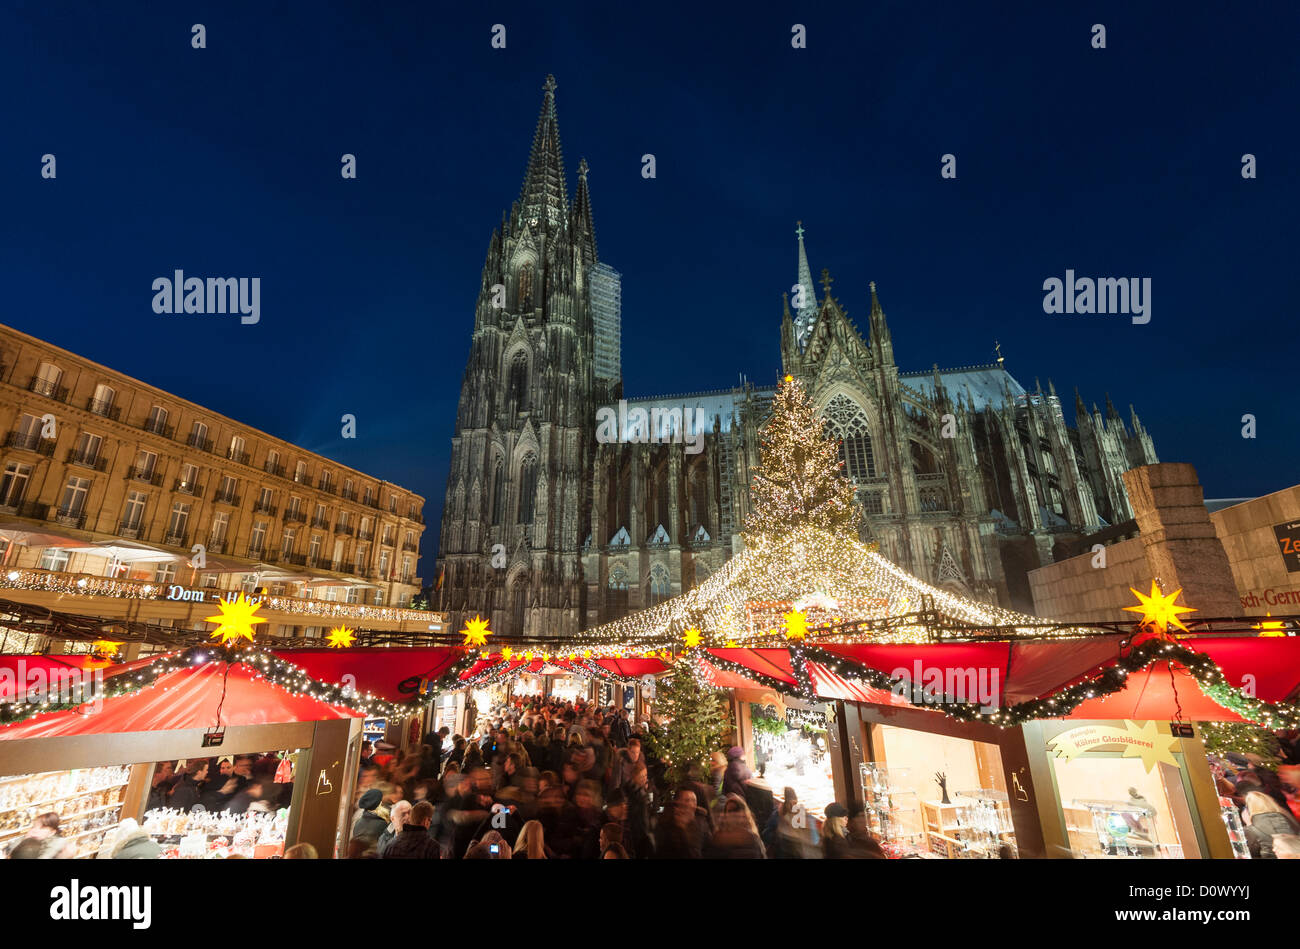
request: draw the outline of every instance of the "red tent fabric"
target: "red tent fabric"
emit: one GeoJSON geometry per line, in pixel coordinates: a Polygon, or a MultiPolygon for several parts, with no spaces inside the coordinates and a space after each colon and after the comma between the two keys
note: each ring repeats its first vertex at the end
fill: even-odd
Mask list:
{"type": "Polygon", "coordinates": [[[252,669],[240,663],[230,664],[227,678],[225,663],[213,662],[174,671],[159,677],[152,685],[133,693],[104,699],[99,712],[87,705],[81,710],[54,711],[0,727],[0,741],[96,734],[209,728],[217,723],[217,703],[222,702],[221,724],[229,726],[327,720],[365,716],[361,713],[292,693],[268,681],[252,669]],[[225,697],[222,703],[223,677],[225,681],[225,697]]]}
{"type": "Polygon", "coordinates": [[[410,699],[413,693],[403,693],[398,688],[399,683],[413,676],[436,678],[444,673],[457,659],[458,651],[450,647],[412,648],[398,647],[362,647],[343,649],[304,649],[275,651],[275,655],[302,668],[312,678],[332,684],[344,684],[344,676],[352,676],[351,684],[359,693],[369,693],[391,702],[402,702],[410,699]]]}
{"type": "Polygon", "coordinates": [[[133,671],[154,661],[159,656],[151,656],[124,663],[117,663],[96,658],[90,655],[38,655],[4,654],[0,656],[0,702],[21,701],[29,686],[39,692],[58,691],[62,682],[78,677],[85,671],[99,672],[105,680],[123,673],[133,671]]]}
{"type": "Polygon", "coordinates": [[[1300,686],[1300,637],[1209,637],[1184,640],[1183,645],[1209,655],[1220,667],[1231,684],[1237,688],[1247,684],[1253,686],[1255,698],[1272,703],[1284,701],[1294,696],[1300,686]]]}
{"type": "Polygon", "coordinates": [[[1072,719],[1194,721],[1241,722],[1243,718],[1215,702],[1201,691],[1196,680],[1185,671],[1176,668],[1171,679],[1170,663],[1157,662],[1127,678],[1125,688],[1117,693],[1085,700],[1064,718],[1072,719]]]}

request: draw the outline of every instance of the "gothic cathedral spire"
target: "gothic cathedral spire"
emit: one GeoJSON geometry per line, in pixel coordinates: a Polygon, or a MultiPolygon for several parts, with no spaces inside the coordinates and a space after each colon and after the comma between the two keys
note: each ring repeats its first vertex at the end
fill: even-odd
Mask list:
{"type": "Polygon", "coordinates": [[[816,320],[818,309],[817,302],[803,238],[804,232],[801,221],[797,221],[796,233],[798,245],[797,258],[797,281],[795,289],[796,299],[794,308],[796,337],[800,353],[806,348],[808,336],[816,320]],[[802,306],[797,298],[802,293],[802,306]]]}
{"type": "Polygon", "coordinates": [[[568,205],[554,92],[557,86],[554,76],[548,75],[544,87],[544,95],[519,201],[522,223],[551,232],[566,228],[568,221],[568,205]]]}

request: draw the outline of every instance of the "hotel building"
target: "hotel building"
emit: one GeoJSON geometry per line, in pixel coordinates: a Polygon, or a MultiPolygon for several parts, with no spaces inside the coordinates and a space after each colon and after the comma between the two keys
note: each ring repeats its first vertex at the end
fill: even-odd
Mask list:
{"type": "MultiPolygon", "coordinates": [[[[125,620],[186,630],[206,629],[214,598],[241,590],[263,598],[261,635],[310,639],[339,624],[360,630],[414,633],[441,629],[441,615],[410,607],[422,587],[418,574],[423,498],[8,327],[0,326],[0,600],[52,609],[76,616],[125,620]]],[[[0,652],[61,647],[4,628],[0,619],[0,652]]]]}

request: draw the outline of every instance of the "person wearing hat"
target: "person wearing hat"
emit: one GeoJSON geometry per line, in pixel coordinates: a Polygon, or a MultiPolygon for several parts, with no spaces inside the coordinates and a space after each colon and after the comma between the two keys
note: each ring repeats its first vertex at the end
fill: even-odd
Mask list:
{"type": "Polygon", "coordinates": [[[825,808],[825,820],[821,831],[823,852],[826,859],[881,859],[885,856],[883,850],[866,829],[865,822],[865,811],[860,803],[854,803],[852,810],[837,802],[833,802],[825,808]]]}
{"type": "Polygon", "coordinates": [[[361,796],[359,804],[362,813],[355,823],[352,832],[352,840],[365,843],[366,852],[372,855],[377,848],[378,840],[390,824],[390,815],[382,805],[383,793],[380,788],[369,788],[361,796]]]}

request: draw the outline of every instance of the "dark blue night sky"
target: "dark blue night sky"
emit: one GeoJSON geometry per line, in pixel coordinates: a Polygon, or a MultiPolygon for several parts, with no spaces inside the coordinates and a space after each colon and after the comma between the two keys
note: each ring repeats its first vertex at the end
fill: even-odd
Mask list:
{"type": "Polygon", "coordinates": [[[995,338],[1022,384],[1052,378],[1070,407],[1076,384],[1087,402],[1135,404],[1163,460],[1195,463],[1209,497],[1258,496],[1296,483],[1300,463],[1295,427],[1294,308],[1300,292],[1294,237],[1299,197],[1295,5],[1092,3],[1068,13],[1025,6],[915,3],[746,5],[731,13],[653,4],[467,4],[457,13],[426,3],[51,4],[8,1],[0,11],[0,282],[5,323],[426,496],[423,576],[430,580],[455,411],[488,235],[519,190],[547,72],[553,72],[571,196],[579,157],[588,159],[599,255],[623,274],[624,377],[629,394],[648,395],[776,381],[781,293],[795,281],[795,219],[803,220],[814,274],[828,267],[851,318],[864,317],[868,280],[876,280],[903,370],[991,362],[995,338]],[[150,282],[179,268],[198,276],[261,276],[262,321],[253,327],[229,316],[156,316],[150,282]],[[1042,282],[1070,268],[1080,275],[1151,277],[1152,322],[1137,327],[1125,316],[1046,316],[1042,282]],[[807,25],[809,49],[790,48],[790,25],[807,25]],[[341,154],[358,156],[358,180],[340,178],[341,154]],[[340,439],[342,414],[358,416],[358,440],[340,439]],[[957,180],[939,177],[941,154],[957,155],[957,180]],[[1257,155],[1259,179],[1242,180],[1241,155],[1257,155]],[[190,48],[191,24],[206,24],[208,49],[190,48]],[[57,180],[40,178],[40,156],[57,155],[57,180]],[[1241,438],[1242,414],[1258,416],[1258,439],[1241,438]],[[1107,25],[1107,49],[1091,48],[1091,24],[1107,25]],[[490,27],[507,25],[507,49],[490,48],[490,27]],[[658,179],[642,179],[640,157],[656,154],[658,179]]]}

